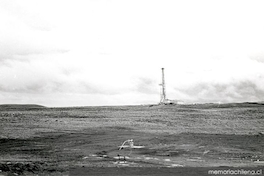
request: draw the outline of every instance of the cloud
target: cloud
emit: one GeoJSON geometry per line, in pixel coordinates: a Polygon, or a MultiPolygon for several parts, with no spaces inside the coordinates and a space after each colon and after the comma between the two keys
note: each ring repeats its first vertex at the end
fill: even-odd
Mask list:
{"type": "Polygon", "coordinates": [[[148,94],[159,94],[158,84],[157,80],[153,79],[155,78],[141,77],[137,77],[139,78],[135,78],[133,82],[135,85],[135,89],[133,90],[139,93],[148,94]]]}
{"type": "Polygon", "coordinates": [[[45,55],[57,53],[64,53],[69,51],[69,49],[61,39],[62,36],[53,30],[56,29],[50,25],[39,15],[35,12],[31,10],[25,5],[21,4],[17,1],[1,1],[0,10],[0,19],[1,23],[0,34],[0,48],[1,46],[0,55],[0,62],[4,62],[11,59],[28,60],[27,56],[34,55],[45,55]]]}
{"type": "Polygon", "coordinates": [[[264,53],[262,50],[261,52],[255,53],[250,56],[250,59],[255,60],[259,62],[264,63],[264,53]]]}
{"type": "MultiPolygon", "coordinates": [[[[8,66],[1,64],[0,75],[0,92],[7,97],[9,96],[15,102],[19,101],[24,98],[23,102],[36,100],[47,105],[67,105],[66,101],[63,97],[67,97],[73,101],[68,104],[78,105],[78,100],[83,105],[92,103],[93,105],[97,104],[90,98],[96,98],[98,104],[128,104],[155,103],[159,101],[159,85],[161,78],[161,70],[160,69],[134,67],[129,69],[125,67],[117,70],[113,69],[112,61],[106,62],[102,62],[105,60],[83,60],[82,58],[66,59],[70,53],[75,54],[70,52],[63,55],[59,54],[46,59],[30,59],[26,61],[16,60],[8,60],[8,66]],[[87,100],[82,99],[87,96],[87,100]],[[31,99],[26,98],[28,95],[31,99]]],[[[195,67],[186,70],[184,64],[181,69],[175,69],[172,64],[172,67],[165,68],[165,74],[167,93],[167,98],[182,100],[186,102],[230,102],[253,101],[260,101],[264,91],[263,89],[264,85],[262,80],[264,79],[263,63],[252,60],[248,58],[236,60],[221,59],[212,61],[200,67],[195,67]],[[189,71],[193,71],[190,75],[189,71]]]]}
{"type": "Polygon", "coordinates": [[[258,84],[255,80],[239,80],[237,81],[233,80],[233,82],[225,83],[202,82],[194,84],[188,87],[182,88],[175,88],[175,90],[181,97],[183,99],[188,102],[204,103],[213,102],[220,102],[224,103],[235,102],[258,101],[262,101],[263,100],[264,92],[263,85],[258,84]]]}
{"type": "Polygon", "coordinates": [[[6,65],[0,65],[0,91],[8,93],[40,94],[62,93],[89,94],[112,95],[123,94],[133,90],[133,85],[123,76],[118,77],[115,72],[111,73],[111,68],[103,69],[87,69],[86,65],[81,62],[76,62],[74,59],[70,61],[64,62],[64,57],[59,55],[55,56],[56,60],[52,57],[43,59],[30,59],[26,61],[22,60],[9,60],[6,65]],[[123,82],[122,86],[119,82],[123,82]]]}
{"type": "Polygon", "coordinates": [[[39,13],[41,6],[41,2],[30,1],[26,1],[22,2],[15,0],[11,1],[1,1],[1,7],[0,7],[3,14],[3,11],[7,14],[14,20],[16,19],[21,22],[30,27],[34,28],[35,30],[46,31],[50,31],[55,25],[48,21],[44,16],[39,13]]]}

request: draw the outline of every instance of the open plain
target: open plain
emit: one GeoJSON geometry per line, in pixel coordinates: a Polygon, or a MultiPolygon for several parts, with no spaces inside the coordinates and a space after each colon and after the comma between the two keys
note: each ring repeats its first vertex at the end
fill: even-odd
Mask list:
{"type": "Polygon", "coordinates": [[[197,168],[201,173],[198,175],[206,174],[210,168],[236,167],[243,168],[263,168],[264,164],[264,105],[260,103],[235,103],[231,104],[206,104],[184,105],[153,105],[131,106],[79,107],[49,108],[36,105],[0,105],[0,175],[72,175],[84,175],[81,170],[86,168],[88,175],[160,175],[160,172],[150,170],[160,168],[160,171],[174,174],[178,172],[183,172],[187,175],[194,175],[198,172],[190,170],[197,168]],[[118,150],[118,146],[128,139],[133,139],[135,145],[146,146],[143,148],[118,150]],[[105,168],[109,168],[108,173],[103,173],[105,168]],[[126,172],[121,169],[128,168],[126,172]],[[142,169],[136,173],[138,168],[142,169]]]}

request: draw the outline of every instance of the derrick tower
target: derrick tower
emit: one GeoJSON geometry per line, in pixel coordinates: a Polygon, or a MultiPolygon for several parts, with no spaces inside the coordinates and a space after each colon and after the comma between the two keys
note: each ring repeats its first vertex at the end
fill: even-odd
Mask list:
{"type": "Polygon", "coordinates": [[[165,79],[164,72],[164,68],[162,68],[162,80],[161,84],[158,84],[161,86],[160,95],[160,104],[165,104],[166,102],[166,94],[165,79]]]}

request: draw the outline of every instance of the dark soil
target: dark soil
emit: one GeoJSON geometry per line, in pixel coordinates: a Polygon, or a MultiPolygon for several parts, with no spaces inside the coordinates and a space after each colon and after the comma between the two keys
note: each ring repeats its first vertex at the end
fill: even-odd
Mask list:
{"type": "Polygon", "coordinates": [[[0,175],[69,175],[165,175],[207,175],[209,168],[229,167],[250,168],[264,167],[264,117],[263,105],[248,103],[240,106],[234,104],[230,107],[224,106],[218,109],[215,105],[161,106],[95,107],[61,108],[42,108],[32,109],[23,107],[23,110],[0,108],[0,158],[0,175]],[[146,146],[141,149],[130,149],[118,150],[118,146],[128,139],[134,139],[135,145],[146,146]]]}

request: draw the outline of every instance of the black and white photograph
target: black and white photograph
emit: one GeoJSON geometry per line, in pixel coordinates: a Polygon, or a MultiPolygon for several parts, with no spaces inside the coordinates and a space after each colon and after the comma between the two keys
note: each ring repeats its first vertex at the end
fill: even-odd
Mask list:
{"type": "Polygon", "coordinates": [[[264,0],[75,0],[0,0],[0,176],[125,176],[161,176],[260,175],[264,175],[264,0]]]}

